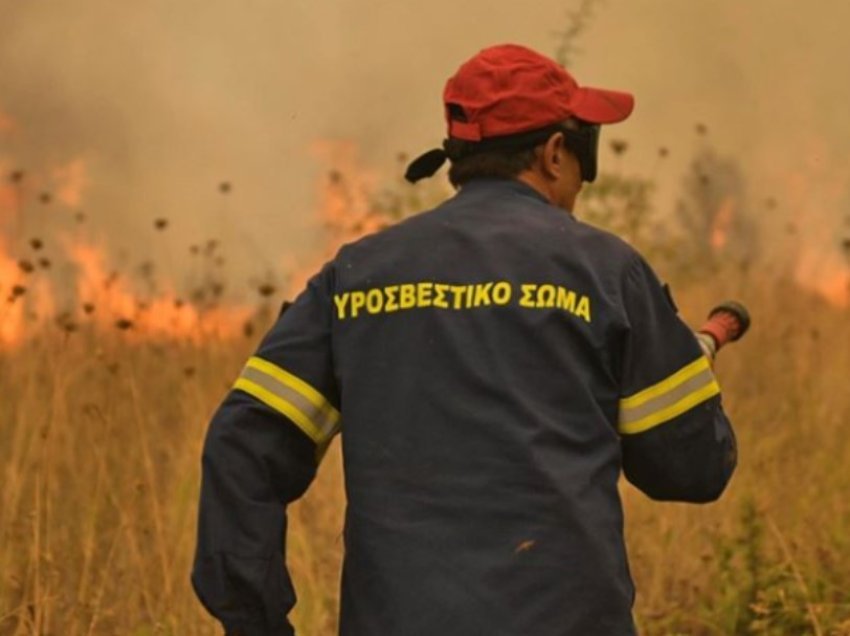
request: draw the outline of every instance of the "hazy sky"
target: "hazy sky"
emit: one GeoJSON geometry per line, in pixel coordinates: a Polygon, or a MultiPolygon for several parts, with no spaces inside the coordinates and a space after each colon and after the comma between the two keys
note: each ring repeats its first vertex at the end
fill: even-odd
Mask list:
{"type": "MultiPolygon", "coordinates": [[[[468,57],[489,44],[512,41],[553,54],[568,11],[580,3],[566,0],[536,0],[532,3],[435,0],[426,3],[383,0],[39,0],[0,0],[0,110],[17,123],[13,130],[0,131],[0,158],[30,170],[49,170],[80,156],[86,160],[89,183],[83,206],[117,244],[132,246],[148,238],[153,217],[168,216],[181,245],[207,235],[226,213],[246,239],[253,236],[270,255],[308,248],[319,166],[307,151],[312,140],[341,137],[355,140],[370,166],[391,171],[397,151],[416,154],[437,144],[444,134],[440,98],[445,79],[468,57]],[[216,185],[225,178],[235,185],[225,208],[216,185]]],[[[661,173],[660,206],[672,207],[683,164],[695,145],[694,123],[705,122],[717,151],[741,160],[754,202],[773,195],[780,203],[776,220],[793,217],[806,226],[804,240],[828,243],[844,228],[850,128],[847,124],[850,2],[835,0],[801,3],[789,0],[599,0],[571,69],[582,83],[633,91],[638,103],[631,120],[604,133],[631,141],[622,169],[647,174],[662,144],[672,152],[661,173]]]]}

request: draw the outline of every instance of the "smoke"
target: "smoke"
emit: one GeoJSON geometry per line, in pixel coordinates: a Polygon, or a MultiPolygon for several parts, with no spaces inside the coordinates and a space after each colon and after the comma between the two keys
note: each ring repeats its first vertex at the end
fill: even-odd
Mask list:
{"type": "MultiPolygon", "coordinates": [[[[433,0],[429,3],[341,0],[332,3],[301,0],[152,0],[142,3],[89,0],[47,3],[0,0],[0,154],[7,165],[54,174],[75,165],[79,201],[66,190],[67,206],[82,207],[115,249],[138,261],[151,256],[154,218],[170,219],[171,266],[178,269],[187,258],[187,245],[225,236],[232,244],[229,263],[247,276],[304,256],[315,248],[315,183],[323,167],[307,151],[315,140],[343,137],[359,145],[363,157],[378,168],[393,169],[397,151],[416,153],[437,144],[443,135],[440,98],[444,81],[469,55],[490,44],[512,40],[554,54],[558,33],[575,1],[539,0],[531,8],[512,2],[433,0]]],[[[766,220],[766,241],[795,254],[795,243],[839,243],[848,204],[846,189],[833,192],[847,170],[850,129],[843,124],[850,85],[840,79],[842,61],[850,57],[850,43],[841,30],[850,18],[850,4],[839,0],[817,3],[818,11],[804,11],[792,0],[753,3],[725,0],[703,3],[651,0],[608,0],[599,3],[581,38],[573,69],[582,83],[632,90],[638,98],[634,117],[604,134],[631,141],[620,169],[646,174],[663,145],[671,154],[655,177],[661,182],[658,205],[672,212],[684,172],[697,146],[694,124],[705,123],[714,151],[741,166],[751,200],[734,206],[766,220]],[[793,220],[801,229],[791,240],[784,228],[793,220]],[[768,198],[777,202],[770,210],[758,205],[768,198]],[[804,172],[803,185],[788,185],[804,172]]]]}

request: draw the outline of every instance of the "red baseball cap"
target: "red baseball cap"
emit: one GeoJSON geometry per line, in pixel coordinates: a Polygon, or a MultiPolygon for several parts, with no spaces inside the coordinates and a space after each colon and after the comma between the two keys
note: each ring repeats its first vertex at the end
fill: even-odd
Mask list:
{"type": "Polygon", "coordinates": [[[462,65],[446,84],[443,96],[449,137],[475,142],[488,138],[528,132],[561,122],[571,116],[593,124],[609,124],[624,120],[631,114],[634,104],[633,95],[624,92],[579,86],[575,79],[557,62],[530,49],[516,44],[503,44],[484,49],[462,65]]]}

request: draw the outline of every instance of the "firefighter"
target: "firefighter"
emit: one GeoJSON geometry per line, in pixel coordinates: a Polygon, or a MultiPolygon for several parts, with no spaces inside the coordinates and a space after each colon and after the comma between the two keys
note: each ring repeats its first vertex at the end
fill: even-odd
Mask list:
{"type": "Polygon", "coordinates": [[[233,635],[259,636],[293,634],[287,615],[296,599],[285,564],[286,505],[304,494],[331,439],[341,433],[347,499],[339,632],[345,636],[617,636],[635,633],[631,612],[634,595],[623,538],[623,513],[617,485],[621,474],[651,498],[664,501],[711,502],[722,493],[736,465],[735,441],[709,360],[647,262],[625,241],[576,220],[572,212],[580,187],[596,178],[599,126],[624,120],[633,110],[631,94],[581,86],[556,62],[518,44],[488,47],[461,66],[444,88],[447,140],[412,163],[406,176],[413,181],[434,174],[446,159],[457,194],[437,207],[347,245],[315,275],[264,338],[210,422],[204,449],[198,537],[192,580],[199,598],[233,635]]]}

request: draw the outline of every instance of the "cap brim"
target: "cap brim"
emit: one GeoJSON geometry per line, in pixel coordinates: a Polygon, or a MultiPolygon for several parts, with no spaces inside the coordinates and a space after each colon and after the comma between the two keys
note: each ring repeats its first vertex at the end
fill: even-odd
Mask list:
{"type": "Polygon", "coordinates": [[[628,93],[589,87],[580,87],[570,105],[574,116],[588,122],[598,124],[608,124],[620,122],[628,118],[634,107],[634,96],[628,93]]]}

